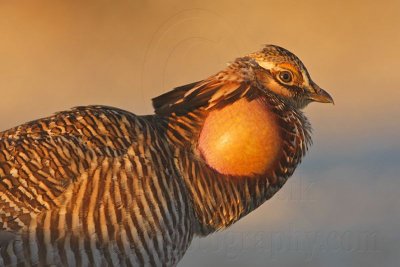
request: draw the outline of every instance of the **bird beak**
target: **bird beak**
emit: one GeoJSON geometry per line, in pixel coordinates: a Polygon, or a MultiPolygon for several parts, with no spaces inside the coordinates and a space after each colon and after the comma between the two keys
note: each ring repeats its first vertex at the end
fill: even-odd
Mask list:
{"type": "Polygon", "coordinates": [[[334,101],[332,97],[328,93],[313,82],[312,84],[313,92],[309,94],[309,99],[312,101],[323,103],[330,103],[334,104],[334,101]]]}

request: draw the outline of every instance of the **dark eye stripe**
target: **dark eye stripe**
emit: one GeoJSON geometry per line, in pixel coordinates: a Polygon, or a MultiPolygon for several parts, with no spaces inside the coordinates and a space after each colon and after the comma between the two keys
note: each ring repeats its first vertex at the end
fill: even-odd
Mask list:
{"type": "Polygon", "coordinates": [[[279,79],[275,79],[277,83],[281,85],[283,87],[295,93],[305,93],[305,90],[301,87],[297,85],[289,85],[284,83],[279,79]]]}

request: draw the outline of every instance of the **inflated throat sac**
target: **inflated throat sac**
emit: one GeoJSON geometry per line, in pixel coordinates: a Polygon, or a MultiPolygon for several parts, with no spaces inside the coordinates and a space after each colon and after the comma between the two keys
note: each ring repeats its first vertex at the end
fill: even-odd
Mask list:
{"type": "Polygon", "coordinates": [[[265,174],[273,168],[277,161],[281,152],[282,147],[282,143],[275,115],[263,102],[258,99],[250,101],[243,99],[221,109],[212,111],[207,117],[201,131],[198,146],[201,154],[209,166],[223,174],[246,176],[265,174]]]}

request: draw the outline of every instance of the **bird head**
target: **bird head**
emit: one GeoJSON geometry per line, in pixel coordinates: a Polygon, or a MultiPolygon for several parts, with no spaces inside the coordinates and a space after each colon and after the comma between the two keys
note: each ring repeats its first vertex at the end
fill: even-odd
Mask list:
{"type": "Polygon", "coordinates": [[[334,103],[333,99],[328,93],[313,82],[305,66],[296,55],[281,47],[273,45],[266,45],[261,51],[247,55],[256,61],[265,71],[258,73],[258,80],[263,83],[264,87],[283,98],[296,108],[301,109],[311,102],[334,103]]]}

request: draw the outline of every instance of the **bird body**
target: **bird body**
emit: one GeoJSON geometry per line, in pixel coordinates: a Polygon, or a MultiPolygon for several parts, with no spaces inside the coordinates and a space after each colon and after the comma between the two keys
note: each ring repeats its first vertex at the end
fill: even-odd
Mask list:
{"type": "Polygon", "coordinates": [[[119,109],[101,106],[80,107],[16,127],[0,134],[0,266],[32,265],[81,266],[175,266],[183,256],[194,236],[203,236],[227,227],[255,209],[275,194],[292,174],[311,142],[309,122],[300,110],[311,101],[332,102],[332,98],[312,81],[300,60],[288,51],[276,46],[266,46],[262,51],[237,59],[224,70],[202,81],[182,86],[153,99],[155,115],[139,116],[119,109]]]}
{"type": "Polygon", "coordinates": [[[193,232],[191,222],[193,216],[185,186],[173,166],[173,151],[162,139],[154,134],[156,125],[152,117],[139,117],[121,110],[100,106],[78,108],[26,124],[2,133],[0,139],[1,152],[0,213],[0,225],[2,230],[13,234],[11,241],[1,249],[0,265],[7,266],[26,261],[31,264],[66,266],[134,266],[147,264],[154,265],[174,265],[182,257],[192,238],[193,232]]]}

